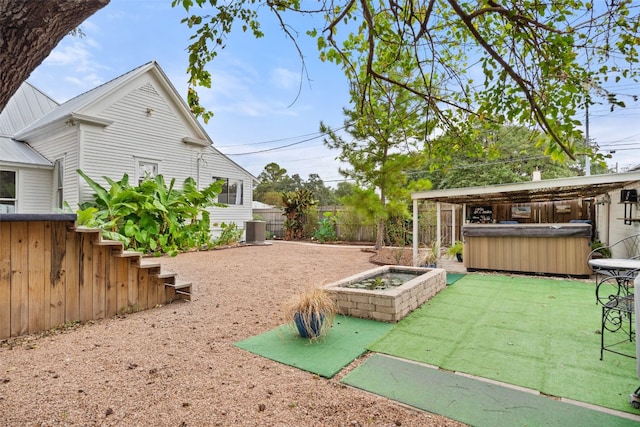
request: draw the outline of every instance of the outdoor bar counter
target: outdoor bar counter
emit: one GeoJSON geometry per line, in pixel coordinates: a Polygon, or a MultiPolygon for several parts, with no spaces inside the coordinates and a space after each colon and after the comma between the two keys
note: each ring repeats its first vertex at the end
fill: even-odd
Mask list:
{"type": "Polygon", "coordinates": [[[587,258],[590,251],[591,225],[580,223],[551,223],[547,224],[465,224],[462,229],[463,238],[465,242],[463,260],[467,270],[489,270],[577,276],[586,276],[592,274],[587,262],[587,258]]]}

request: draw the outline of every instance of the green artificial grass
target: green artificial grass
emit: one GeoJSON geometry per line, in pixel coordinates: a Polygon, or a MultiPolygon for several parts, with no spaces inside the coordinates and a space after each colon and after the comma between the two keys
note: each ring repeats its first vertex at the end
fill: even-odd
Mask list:
{"type": "Polygon", "coordinates": [[[295,367],[328,378],[332,377],[351,362],[366,352],[366,346],[379,338],[391,329],[392,325],[371,320],[340,316],[336,316],[332,327],[327,335],[315,341],[311,341],[300,337],[294,327],[290,325],[284,325],[261,334],[235,343],[235,346],[275,361],[295,367]]]}
{"type": "Polygon", "coordinates": [[[428,367],[412,362],[378,354],[373,354],[342,379],[342,383],[377,394],[432,413],[436,413],[477,427],[514,426],[546,426],[617,427],[636,426],[638,422],[548,398],[542,396],[428,367]]]}
{"type": "MultiPolygon", "coordinates": [[[[636,414],[640,413],[629,405],[627,396],[637,388],[639,383],[634,359],[606,352],[600,361],[600,330],[602,309],[595,301],[594,284],[577,281],[509,276],[469,274],[459,280],[455,286],[448,287],[400,322],[383,338],[369,346],[369,350],[437,366],[446,370],[457,371],[533,389],[549,395],[563,397],[636,414]]],[[[616,348],[629,354],[635,354],[635,343],[627,343],[616,348]]],[[[623,339],[622,334],[604,333],[608,343],[623,339]]]]}

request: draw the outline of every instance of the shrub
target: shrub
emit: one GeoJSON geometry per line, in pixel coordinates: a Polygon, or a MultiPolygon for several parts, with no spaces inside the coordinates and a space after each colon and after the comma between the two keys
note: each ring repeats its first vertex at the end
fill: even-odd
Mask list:
{"type": "Polygon", "coordinates": [[[337,220],[336,216],[331,212],[324,212],[323,217],[319,222],[319,225],[317,229],[314,234],[314,239],[320,242],[333,241],[337,240],[337,235],[336,228],[337,220]]]}
{"type": "Polygon", "coordinates": [[[188,178],[184,181],[182,190],[175,189],[175,178],[167,186],[161,174],[152,179],[146,179],[137,186],[130,185],[128,175],[124,174],[121,180],[115,181],[107,177],[103,177],[110,185],[109,191],[104,188],[78,169],[78,172],[95,192],[93,201],[81,204],[78,213],[78,224],[101,228],[105,238],[123,242],[126,248],[146,253],[175,255],[180,251],[207,246],[210,242],[210,216],[206,208],[213,206],[221,207],[226,206],[215,201],[222,188],[222,181],[216,181],[203,190],[198,190],[195,180],[188,178]]]}

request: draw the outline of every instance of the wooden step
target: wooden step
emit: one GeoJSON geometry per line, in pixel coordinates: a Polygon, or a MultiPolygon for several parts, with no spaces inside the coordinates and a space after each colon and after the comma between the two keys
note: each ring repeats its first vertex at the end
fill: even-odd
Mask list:
{"type": "MultiPolygon", "coordinates": [[[[94,245],[101,246],[111,246],[118,247],[120,251],[124,250],[124,246],[122,242],[115,240],[107,240],[100,238],[99,239],[93,240],[90,242],[94,245]]],[[[115,248],[114,248],[114,250],[119,250],[115,248]]]]}
{"type": "Polygon", "coordinates": [[[125,257],[142,257],[143,254],[141,252],[130,250],[125,250],[118,252],[114,251],[113,255],[111,256],[124,258],[125,257]]]}
{"type": "Polygon", "coordinates": [[[139,267],[142,268],[148,269],[155,268],[160,268],[162,264],[158,261],[153,261],[146,259],[141,259],[139,263],[139,267]]]}
{"type": "Polygon", "coordinates": [[[91,228],[84,226],[76,226],[73,230],[79,233],[102,233],[102,230],[99,228],[91,228]]]}
{"type": "Polygon", "coordinates": [[[175,295],[180,297],[180,299],[190,301],[191,299],[192,283],[186,281],[176,280],[175,283],[165,283],[165,287],[171,288],[175,295]]]}
{"type": "Polygon", "coordinates": [[[169,279],[164,281],[166,282],[164,283],[174,283],[177,275],[177,273],[168,271],[165,271],[158,274],[158,278],[163,279],[169,279]]]}

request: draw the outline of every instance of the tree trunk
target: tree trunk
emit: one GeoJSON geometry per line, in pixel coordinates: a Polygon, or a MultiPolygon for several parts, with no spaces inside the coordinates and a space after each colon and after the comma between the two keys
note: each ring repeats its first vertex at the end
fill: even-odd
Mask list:
{"type": "Polygon", "coordinates": [[[385,229],[385,223],[384,219],[379,219],[377,225],[377,231],[376,240],[374,248],[377,250],[381,249],[383,245],[385,229]]]}
{"type": "Polygon", "coordinates": [[[50,53],[61,40],[65,36],[80,25],[85,19],[108,4],[110,0],[0,0],[0,113],[11,97],[32,72],[50,53]]]}

